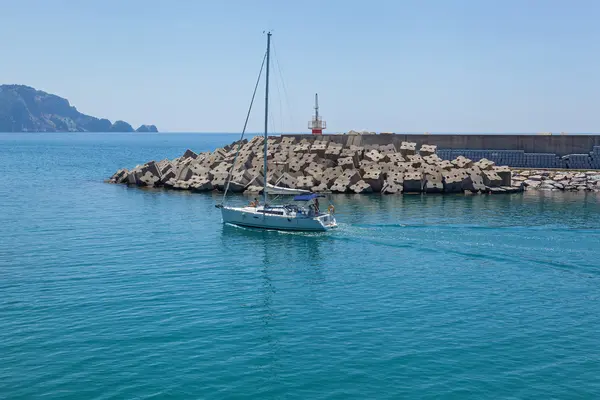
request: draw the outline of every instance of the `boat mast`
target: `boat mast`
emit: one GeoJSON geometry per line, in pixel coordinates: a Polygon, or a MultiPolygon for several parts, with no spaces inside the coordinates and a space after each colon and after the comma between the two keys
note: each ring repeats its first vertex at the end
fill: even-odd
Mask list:
{"type": "Polygon", "coordinates": [[[268,125],[268,111],[269,77],[270,51],[270,46],[271,32],[267,32],[267,43],[266,66],[266,72],[265,95],[265,109],[264,132],[264,182],[263,193],[264,201],[263,203],[266,208],[267,202],[267,183],[268,179],[267,170],[267,157],[268,125]]]}

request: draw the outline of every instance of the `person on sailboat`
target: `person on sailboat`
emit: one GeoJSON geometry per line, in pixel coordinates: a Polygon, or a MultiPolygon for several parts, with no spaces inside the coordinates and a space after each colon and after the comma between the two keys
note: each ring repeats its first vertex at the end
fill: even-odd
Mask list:
{"type": "Polygon", "coordinates": [[[318,198],[315,198],[315,211],[316,215],[318,215],[320,211],[319,210],[319,203],[318,198]]]}

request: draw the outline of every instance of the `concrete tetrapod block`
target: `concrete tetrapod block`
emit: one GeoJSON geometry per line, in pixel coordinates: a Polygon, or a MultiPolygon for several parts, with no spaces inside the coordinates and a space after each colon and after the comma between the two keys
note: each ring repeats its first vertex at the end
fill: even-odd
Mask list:
{"type": "Polygon", "coordinates": [[[492,170],[483,170],[482,173],[484,183],[486,186],[493,187],[501,186],[503,182],[502,178],[494,171],[492,170]]]}
{"type": "Polygon", "coordinates": [[[363,154],[365,150],[366,149],[362,146],[350,145],[349,150],[363,154]]]}
{"type": "Polygon", "coordinates": [[[396,164],[399,163],[404,162],[407,160],[399,153],[394,153],[392,154],[388,154],[389,162],[396,163],[396,164]]]}
{"type": "Polygon", "coordinates": [[[293,158],[288,161],[288,165],[289,171],[298,172],[302,171],[306,166],[306,162],[303,159],[293,158]]]}
{"type": "Polygon", "coordinates": [[[438,163],[438,165],[441,169],[450,170],[454,169],[455,167],[453,163],[452,165],[452,162],[448,160],[442,160],[442,161],[438,163]]]}
{"type": "Polygon", "coordinates": [[[160,183],[160,184],[165,185],[165,183],[171,179],[176,178],[176,175],[172,168],[168,168],[161,174],[160,183]]]}
{"type": "Polygon", "coordinates": [[[164,182],[164,187],[169,189],[173,189],[173,188],[177,181],[175,178],[172,178],[164,182]]]}
{"type": "Polygon", "coordinates": [[[315,193],[321,193],[328,192],[330,191],[326,183],[322,183],[318,185],[311,188],[310,190],[315,193]]]}
{"type": "Polygon", "coordinates": [[[423,157],[424,162],[431,165],[437,165],[443,160],[436,154],[432,154],[423,157]]]}
{"type": "Polygon", "coordinates": [[[249,184],[253,177],[248,170],[241,170],[243,171],[238,171],[232,174],[231,175],[231,179],[241,184],[249,184]]]}
{"type": "Polygon", "coordinates": [[[348,149],[343,149],[341,153],[339,158],[351,157],[356,165],[358,166],[362,158],[362,152],[355,151],[348,149]]]}
{"type": "Polygon", "coordinates": [[[359,181],[349,187],[349,189],[355,193],[359,194],[364,193],[369,193],[374,192],[372,188],[369,184],[362,180],[359,180],[359,181]]]}
{"type": "Polygon", "coordinates": [[[322,176],[324,170],[321,165],[315,162],[309,164],[307,168],[304,170],[304,174],[307,175],[313,176],[315,179],[322,176]]]}
{"type": "Polygon", "coordinates": [[[508,166],[494,166],[493,171],[497,173],[501,180],[502,181],[501,185],[504,186],[511,186],[512,178],[512,172],[508,166]]]}
{"type": "Polygon", "coordinates": [[[358,171],[354,170],[346,170],[342,172],[342,177],[348,180],[350,185],[352,185],[362,179],[361,176],[358,171]]]}
{"type": "Polygon", "coordinates": [[[316,154],[310,153],[306,153],[308,154],[303,154],[302,159],[307,165],[315,161],[320,158],[316,154]]]}
{"type": "Polygon", "coordinates": [[[400,153],[405,157],[409,155],[414,155],[416,152],[416,143],[410,142],[402,142],[400,148],[400,153]]]}
{"type": "Polygon", "coordinates": [[[323,169],[330,168],[328,167],[333,167],[337,165],[337,162],[333,160],[325,158],[320,158],[322,159],[316,159],[310,164],[317,164],[323,169]]]}
{"type": "Polygon", "coordinates": [[[305,176],[297,178],[296,183],[296,189],[312,190],[310,189],[317,184],[313,177],[309,175],[310,176],[305,176]]]}
{"type": "Polygon", "coordinates": [[[388,180],[386,180],[383,185],[381,192],[381,193],[386,194],[401,194],[403,191],[403,187],[402,183],[399,183],[388,180]]]}
{"type": "Polygon", "coordinates": [[[373,149],[369,151],[364,154],[364,159],[373,163],[376,163],[383,160],[385,156],[381,153],[378,151],[373,149]]]}
{"type": "Polygon", "coordinates": [[[360,161],[359,165],[359,169],[363,170],[370,167],[371,166],[376,164],[372,162],[372,161],[364,159],[360,161]]]}
{"type": "Polygon", "coordinates": [[[414,172],[404,172],[403,189],[404,192],[421,192],[423,188],[423,174],[419,170],[414,172]]]}
{"type": "Polygon", "coordinates": [[[173,186],[172,185],[172,189],[177,190],[188,190],[189,188],[189,181],[187,181],[177,180],[173,186]]]}
{"type": "Polygon", "coordinates": [[[350,169],[354,169],[357,167],[351,157],[345,157],[343,158],[339,158],[338,161],[338,166],[345,170],[350,169]]]}
{"type": "Polygon", "coordinates": [[[350,185],[350,181],[344,177],[338,177],[340,178],[336,179],[332,186],[330,188],[331,191],[335,193],[344,193],[348,192],[348,189],[350,185]]]}
{"type": "Polygon", "coordinates": [[[113,183],[122,183],[126,181],[127,179],[127,174],[130,172],[126,169],[119,169],[116,173],[112,175],[109,181],[113,183]]]}
{"type": "Polygon", "coordinates": [[[439,193],[443,191],[444,187],[441,173],[437,173],[429,174],[425,174],[425,181],[423,190],[427,193],[439,193]]]}
{"type": "Polygon", "coordinates": [[[383,175],[379,169],[375,168],[365,172],[362,176],[362,180],[368,184],[372,189],[373,192],[381,192],[382,187],[384,179],[383,180],[383,175]]]}
{"type": "MultiPolygon", "coordinates": [[[[277,171],[273,171],[268,173],[268,183],[275,185],[279,185],[279,183],[278,183],[283,176],[287,174],[287,175],[294,176],[289,173],[281,173],[277,171]]],[[[301,176],[303,175],[298,175],[301,176]]]]}
{"type": "Polygon", "coordinates": [[[409,162],[399,162],[401,163],[397,163],[397,168],[402,171],[406,171],[411,170],[413,169],[412,164],[409,162]]]}
{"type": "Polygon", "coordinates": [[[337,179],[341,176],[342,176],[343,171],[341,167],[337,166],[336,167],[326,168],[328,169],[324,170],[321,182],[327,184],[328,187],[331,187],[336,179],[337,179]]]}
{"type": "Polygon", "coordinates": [[[387,175],[387,173],[393,170],[395,170],[397,169],[397,165],[393,162],[381,162],[375,165],[386,177],[387,175]]]}
{"type": "Polygon", "coordinates": [[[327,149],[327,146],[328,142],[323,140],[319,141],[314,141],[310,148],[310,153],[316,154],[320,157],[324,157],[327,149]]]}
{"type": "Polygon", "coordinates": [[[442,173],[443,180],[444,192],[449,193],[458,193],[463,191],[462,186],[464,171],[456,169],[450,170],[443,170],[442,173]]]}
{"type": "Polygon", "coordinates": [[[404,171],[398,170],[392,170],[387,173],[387,176],[386,181],[395,183],[401,185],[399,186],[403,186],[404,178],[404,171]]]}
{"type": "Polygon", "coordinates": [[[300,153],[306,153],[310,151],[310,147],[311,147],[310,143],[299,143],[301,144],[297,144],[293,149],[293,152],[297,154],[300,153]]]}
{"type": "Polygon", "coordinates": [[[428,156],[437,152],[437,146],[433,145],[431,145],[423,144],[419,150],[419,154],[423,156],[428,156]]]}
{"type": "Polygon", "coordinates": [[[459,157],[452,161],[452,164],[459,168],[463,168],[466,169],[471,168],[473,165],[473,161],[463,156],[459,156],[459,157]]]}
{"type": "Polygon", "coordinates": [[[278,180],[278,184],[276,185],[280,186],[294,189],[297,188],[298,179],[287,173],[284,173],[278,180]]]}
{"type": "Polygon", "coordinates": [[[367,172],[377,170],[375,171],[380,171],[379,164],[373,163],[363,163],[363,165],[360,169],[361,176],[362,176],[367,172]]]}
{"type": "Polygon", "coordinates": [[[461,186],[463,190],[468,190],[472,192],[477,192],[485,190],[485,186],[482,175],[477,173],[472,172],[468,172],[466,176],[463,180],[461,186]]]}
{"type": "Polygon", "coordinates": [[[180,167],[180,168],[176,174],[176,177],[175,177],[177,181],[186,181],[191,178],[194,174],[189,165],[184,165],[186,166],[180,167]]]}
{"type": "Polygon", "coordinates": [[[425,162],[422,156],[418,154],[414,154],[414,155],[407,155],[408,161],[412,166],[417,168],[421,166],[423,164],[425,164],[425,162]]]}
{"type": "Polygon", "coordinates": [[[340,158],[342,150],[342,147],[333,147],[329,146],[326,151],[324,157],[327,159],[331,160],[336,161],[340,158]]]}
{"type": "Polygon", "coordinates": [[[386,145],[380,145],[379,147],[379,151],[383,154],[391,155],[392,154],[396,154],[397,152],[396,148],[393,143],[389,143],[386,145]]]}
{"type": "Polygon", "coordinates": [[[189,149],[187,149],[181,157],[183,159],[190,158],[195,159],[199,156],[196,153],[189,149]]]}
{"type": "Polygon", "coordinates": [[[436,165],[426,164],[424,164],[421,168],[424,174],[429,175],[440,175],[441,177],[441,171],[442,171],[440,167],[436,165]]]}
{"type": "MultiPolygon", "coordinates": [[[[193,162],[188,165],[188,167],[193,174],[197,175],[201,175],[208,174],[210,170],[200,164],[193,162]]],[[[216,172],[223,172],[221,168],[216,172]]]]}
{"type": "Polygon", "coordinates": [[[494,162],[489,160],[485,158],[484,158],[475,163],[476,167],[477,165],[482,171],[485,170],[492,170],[495,164],[494,162]]]}
{"type": "Polygon", "coordinates": [[[225,172],[219,172],[221,173],[213,174],[211,182],[214,188],[215,188],[222,191],[224,188],[227,182],[229,174],[225,172]]]}
{"type": "MultiPolygon", "coordinates": [[[[210,180],[205,176],[204,177],[200,176],[194,176],[187,182],[189,185],[189,189],[196,192],[205,192],[213,190],[213,186],[210,180]]],[[[231,182],[230,187],[230,191],[235,192],[242,192],[246,186],[231,182]]]]}
{"type": "Polygon", "coordinates": [[[148,186],[152,187],[154,186],[158,186],[160,179],[158,176],[154,175],[149,171],[144,172],[146,173],[140,173],[137,177],[137,184],[141,186],[148,186]]]}

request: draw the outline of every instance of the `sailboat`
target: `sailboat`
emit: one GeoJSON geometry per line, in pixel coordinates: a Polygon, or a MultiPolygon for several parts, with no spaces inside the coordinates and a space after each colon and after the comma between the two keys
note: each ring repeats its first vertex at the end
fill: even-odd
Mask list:
{"type": "MultiPolygon", "coordinates": [[[[264,143],[264,158],[263,201],[261,205],[258,201],[242,207],[227,206],[222,203],[215,206],[221,209],[223,223],[247,227],[274,230],[297,231],[325,231],[337,227],[333,205],[329,205],[325,213],[320,209],[319,198],[326,197],[321,194],[312,193],[308,191],[279,187],[268,183],[267,153],[268,143],[268,118],[270,43],[272,34],[268,31],[267,38],[265,96],[264,143]],[[277,205],[269,203],[268,193],[280,195],[294,195],[292,203],[277,205]]],[[[230,173],[228,184],[231,179],[230,173]]]]}

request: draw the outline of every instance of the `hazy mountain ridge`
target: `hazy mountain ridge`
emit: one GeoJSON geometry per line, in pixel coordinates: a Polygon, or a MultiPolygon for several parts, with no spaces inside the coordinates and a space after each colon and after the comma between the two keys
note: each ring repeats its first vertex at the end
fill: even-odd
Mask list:
{"type": "MultiPolygon", "coordinates": [[[[81,113],[64,98],[23,85],[0,85],[0,132],[134,132],[133,127],[127,122],[118,120],[113,123],[109,120],[104,118],[98,118],[81,113]]],[[[136,130],[140,132],[158,132],[155,125],[142,125],[136,130]]]]}

